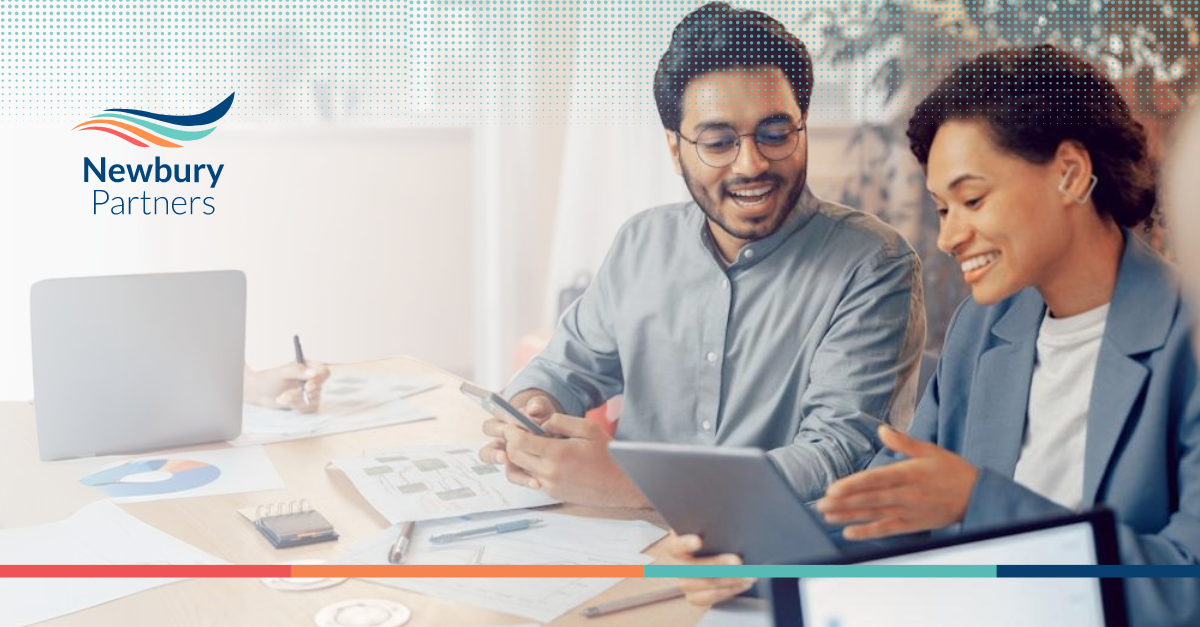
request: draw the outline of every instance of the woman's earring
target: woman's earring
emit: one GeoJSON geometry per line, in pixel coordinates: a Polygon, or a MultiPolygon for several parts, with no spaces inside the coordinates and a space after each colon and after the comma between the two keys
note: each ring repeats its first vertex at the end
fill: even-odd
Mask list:
{"type": "Polygon", "coordinates": [[[1076,203],[1083,204],[1089,200],[1098,182],[1097,176],[1092,173],[1089,186],[1082,196],[1077,196],[1068,190],[1066,187],[1070,178],[1078,166],[1071,164],[1058,185],[1058,190],[1076,203]]]}

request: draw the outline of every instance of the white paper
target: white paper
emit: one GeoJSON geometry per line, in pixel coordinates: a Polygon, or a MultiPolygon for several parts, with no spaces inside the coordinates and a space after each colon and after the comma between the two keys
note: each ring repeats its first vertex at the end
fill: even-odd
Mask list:
{"type": "Polygon", "coordinates": [[[486,464],[479,459],[477,453],[485,441],[462,444],[406,447],[388,452],[373,452],[363,457],[335,459],[331,464],[342,470],[368,502],[391,523],[428,520],[528,507],[537,507],[560,503],[541,491],[512,484],[505,477],[502,466],[486,464]]]}
{"type": "MultiPolygon", "coordinates": [[[[404,564],[595,565],[646,565],[654,559],[639,552],[665,535],[665,531],[645,521],[624,521],[578,517],[542,511],[518,511],[420,523],[414,529],[412,547],[404,560],[404,564]],[[428,541],[434,535],[524,518],[541,518],[544,524],[521,531],[479,537],[438,545],[428,541]]],[[[619,582],[620,578],[530,578],[452,579],[388,578],[369,581],[544,622],[549,622],[594,598],[619,582]]],[[[397,525],[356,545],[333,563],[346,564],[387,564],[386,556],[399,531],[397,525]]]]}
{"type": "Polygon", "coordinates": [[[739,597],[712,607],[695,627],[772,627],[774,620],[770,613],[770,605],[765,599],[739,597]]]}
{"type": "Polygon", "coordinates": [[[88,469],[80,476],[80,482],[106,494],[115,502],[137,502],[283,489],[285,484],[268,456],[261,446],[177,452],[121,459],[117,461],[98,460],[94,463],[71,462],[88,469]]]}
{"type": "MultiPolygon", "coordinates": [[[[145,564],[168,565],[221,565],[227,563],[136,519],[109,501],[99,501],[85,507],[63,521],[34,526],[0,530],[0,564],[79,565],[134,565],[145,564]]],[[[110,578],[0,578],[0,599],[5,599],[0,613],[0,627],[19,627],[72,613],[145,590],[175,582],[180,579],[110,578]]]]}
{"type": "Polygon", "coordinates": [[[310,414],[243,404],[243,434],[230,442],[235,446],[272,443],[313,437],[435,418],[431,412],[406,403],[401,399],[438,387],[438,384],[424,380],[365,372],[348,368],[336,368],[322,387],[319,412],[310,414]]]}

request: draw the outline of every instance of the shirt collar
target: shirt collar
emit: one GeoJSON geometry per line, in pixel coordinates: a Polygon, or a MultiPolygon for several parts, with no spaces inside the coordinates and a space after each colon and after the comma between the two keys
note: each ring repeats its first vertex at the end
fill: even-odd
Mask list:
{"type": "Polygon", "coordinates": [[[778,229],[766,238],[750,242],[742,247],[733,262],[726,265],[709,232],[706,216],[701,208],[694,203],[701,245],[723,266],[729,269],[750,267],[769,257],[780,245],[807,223],[818,210],[820,202],[811,192],[806,185],[802,190],[793,210],[778,229]]]}

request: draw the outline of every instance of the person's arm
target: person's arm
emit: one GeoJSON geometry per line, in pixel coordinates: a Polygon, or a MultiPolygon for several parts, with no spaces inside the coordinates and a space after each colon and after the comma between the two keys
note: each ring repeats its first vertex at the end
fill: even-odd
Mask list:
{"type": "Polygon", "coordinates": [[[551,339],[543,351],[532,359],[506,386],[504,395],[514,399],[531,391],[540,392],[555,403],[558,412],[580,417],[590,409],[600,405],[623,390],[623,378],[617,342],[609,272],[611,264],[618,263],[622,248],[620,234],[596,276],[580,298],[563,313],[551,339]]]}
{"type": "Polygon", "coordinates": [[[904,429],[912,417],[925,326],[919,259],[909,249],[902,253],[883,252],[855,268],[850,286],[838,304],[829,330],[822,339],[810,370],[810,381],[801,398],[802,424],[792,443],[768,453],[804,498],[810,501],[820,497],[831,483],[867,466],[879,448],[875,430],[884,421],[904,429]]]}
{"type": "MultiPolygon", "coordinates": [[[[817,505],[825,514],[835,509],[856,522],[855,537],[877,537],[896,532],[940,528],[959,522],[963,531],[1024,523],[1035,519],[1066,515],[1072,512],[991,469],[970,467],[975,478],[958,497],[951,494],[961,489],[938,484],[963,475],[962,459],[927,442],[934,441],[937,427],[935,405],[943,376],[940,365],[914,422],[914,436],[924,440],[898,443],[909,450],[904,459],[841,481],[830,492],[855,485],[839,498],[844,503],[836,508],[829,502],[817,505]],[[901,468],[920,489],[897,501],[896,496],[908,480],[893,476],[888,497],[888,471],[901,468]],[[888,523],[889,511],[899,511],[894,523],[888,523]],[[857,499],[857,504],[846,504],[847,499],[857,499]]],[[[1200,565],[1200,392],[1197,388],[1197,366],[1189,355],[1161,368],[1178,378],[1172,393],[1184,396],[1179,403],[1161,409],[1179,417],[1172,420],[1172,435],[1164,445],[1164,454],[1176,459],[1176,485],[1146,485],[1146,489],[1173,490],[1171,501],[1177,505],[1165,526],[1153,533],[1142,533],[1119,521],[1117,529],[1121,563],[1129,565],[1200,565]]],[[[1127,604],[1131,616],[1148,625],[1180,626],[1200,624],[1200,580],[1193,578],[1132,578],[1125,580],[1127,604]]],[[[1189,339],[1174,339],[1174,346],[1187,348],[1189,339]]]]}
{"type": "MultiPolygon", "coordinates": [[[[502,394],[516,407],[538,423],[545,425],[553,415],[578,417],[623,390],[623,378],[615,331],[615,322],[610,290],[612,264],[619,263],[623,228],[596,277],[581,297],[564,313],[548,346],[514,377],[502,394]]],[[[489,419],[483,425],[483,433],[492,438],[478,453],[484,463],[504,464],[509,482],[535,489],[542,488],[548,478],[543,474],[540,478],[512,459],[513,453],[521,454],[509,435],[513,434],[528,445],[544,449],[550,445],[533,436],[524,439],[519,429],[499,419],[489,419]]],[[[589,449],[594,457],[606,443],[604,435],[588,429],[589,449]]],[[[568,426],[564,436],[594,424],[586,422],[568,426]]],[[[575,482],[568,476],[560,484],[575,482]]]]}
{"type": "Polygon", "coordinates": [[[304,413],[314,413],[319,409],[322,385],[330,375],[330,371],[325,364],[310,360],[303,364],[292,362],[261,371],[256,371],[244,364],[244,401],[273,409],[291,409],[304,413]],[[305,403],[305,392],[309,393],[305,403]]]}

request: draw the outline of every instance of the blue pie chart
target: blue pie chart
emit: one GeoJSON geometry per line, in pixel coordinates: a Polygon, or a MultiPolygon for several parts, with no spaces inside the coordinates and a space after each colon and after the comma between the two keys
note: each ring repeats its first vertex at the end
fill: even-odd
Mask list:
{"type": "Polygon", "coordinates": [[[186,491],[212,483],[221,475],[220,469],[204,462],[182,459],[152,459],[132,461],[92,473],[80,479],[82,484],[103,489],[112,497],[134,497],[167,494],[186,491]]]}

